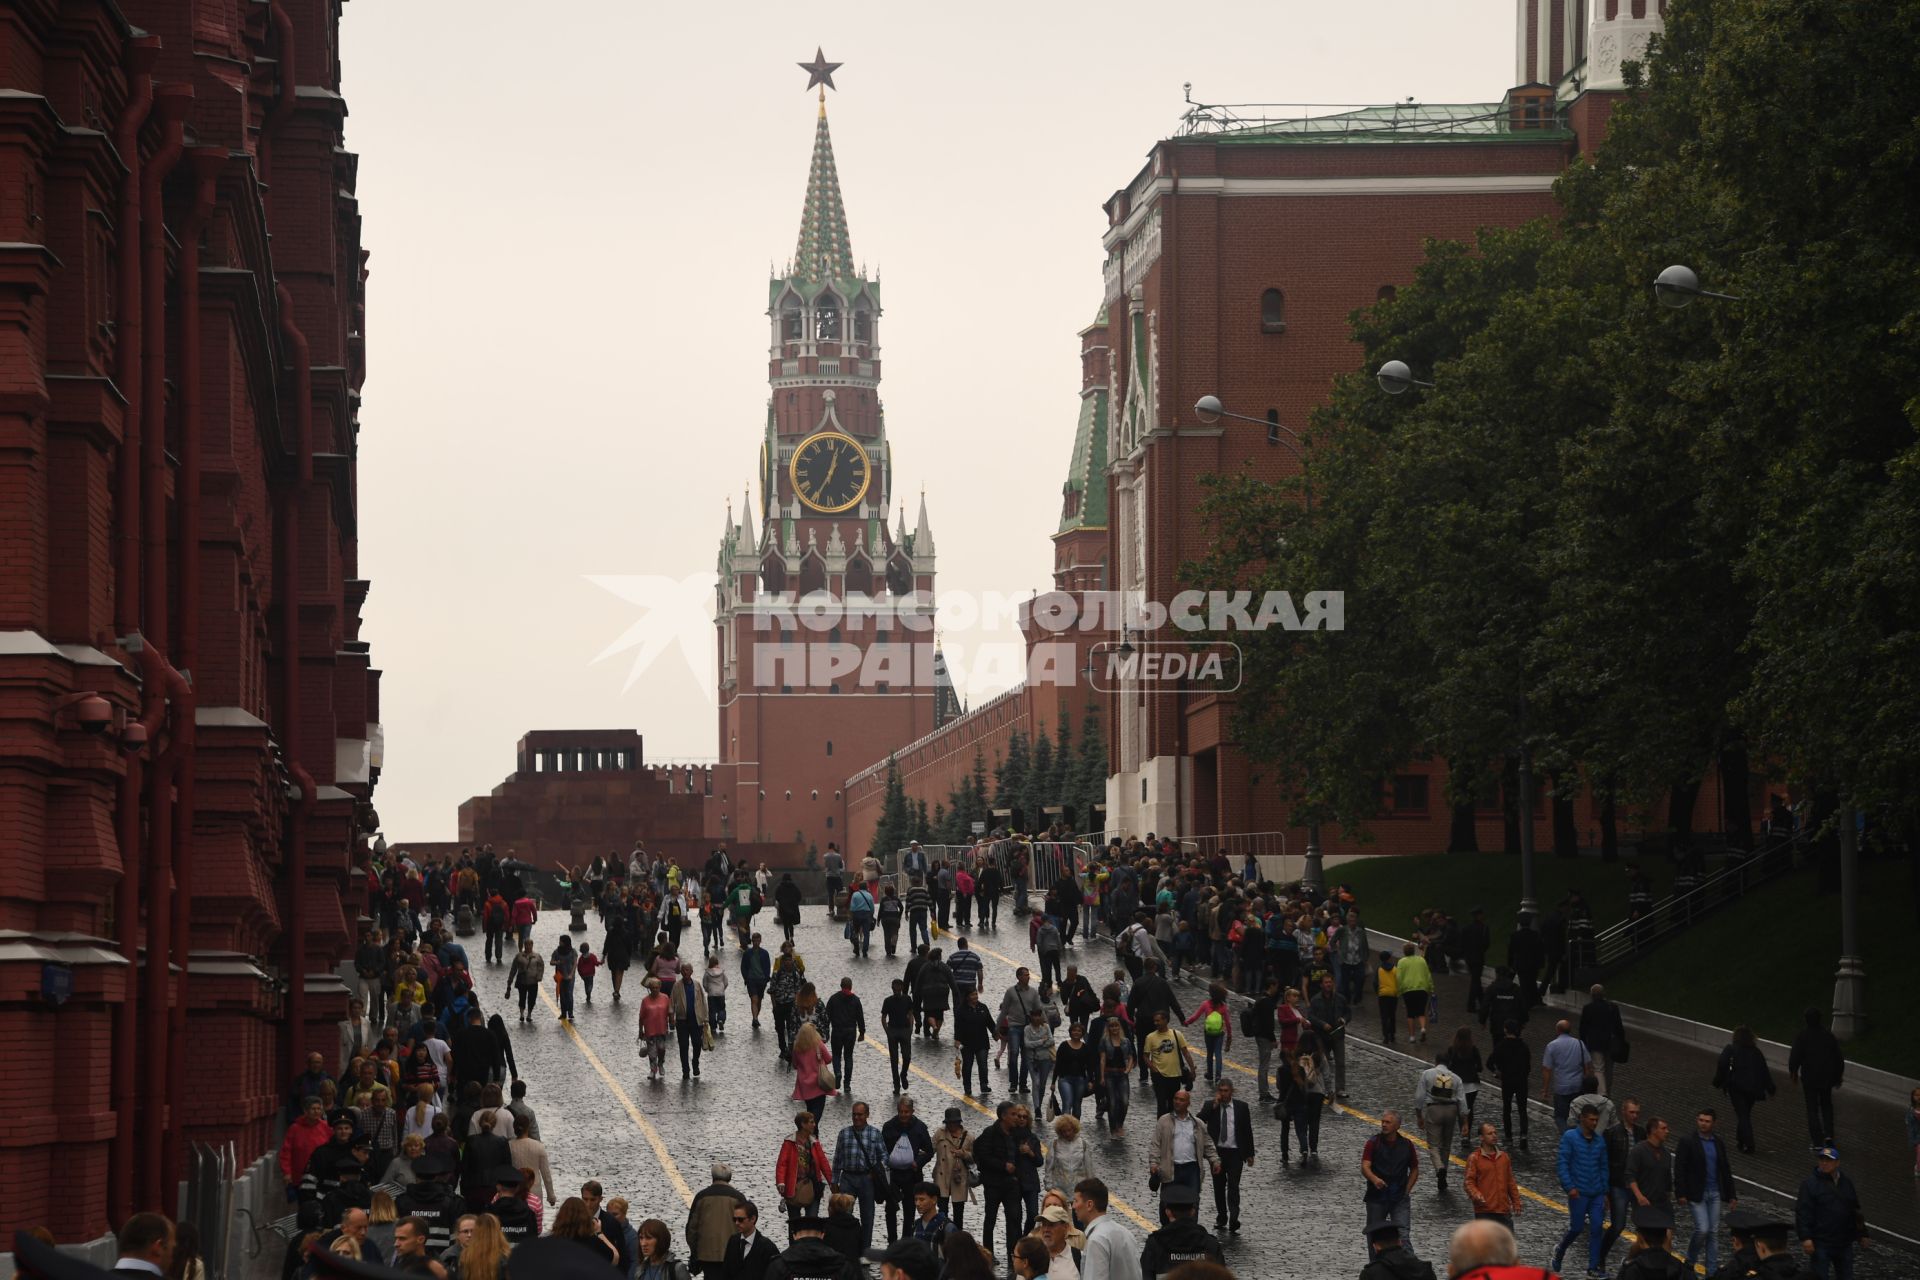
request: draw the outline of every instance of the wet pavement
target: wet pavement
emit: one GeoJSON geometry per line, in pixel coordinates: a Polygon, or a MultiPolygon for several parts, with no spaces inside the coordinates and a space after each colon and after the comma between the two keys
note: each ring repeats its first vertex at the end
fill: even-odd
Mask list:
{"type": "MultiPolygon", "coordinates": [[[[730,939],[723,961],[732,980],[728,1031],[703,1058],[700,1078],[682,1082],[676,1049],[670,1049],[666,1081],[650,1083],[635,1040],[640,970],[631,971],[628,999],[615,1007],[606,971],[598,976],[591,1006],[580,992],[571,1029],[559,1023],[549,982],[533,1024],[512,1026],[516,1054],[563,1199],[590,1178],[631,1201],[630,1221],[658,1216],[679,1234],[692,1193],[709,1183],[714,1161],[731,1164],[734,1184],[778,1220],[773,1171],[780,1144],[792,1128],[791,1073],[779,1065],[769,1012],[754,1032],[730,939]]],[[[1348,1053],[1348,1098],[1324,1117],[1318,1165],[1281,1164],[1278,1122],[1267,1108],[1255,1108],[1260,1156],[1243,1179],[1242,1232],[1225,1240],[1226,1261],[1242,1276],[1354,1275],[1365,1262],[1360,1153],[1384,1109],[1397,1108],[1411,1121],[1413,1089],[1422,1064],[1400,1052],[1356,1038],[1348,1053]]],[[[876,933],[873,956],[857,959],[821,906],[808,906],[797,936],[797,947],[823,996],[852,976],[873,1033],[854,1072],[853,1089],[828,1102],[820,1139],[829,1152],[855,1098],[869,1102],[877,1125],[894,1109],[884,1042],[878,1035],[879,1006],[907,957],[886,958],[876,933]]],[[[1110,1140],[1085,1108],[1093,1172],[1110,1185],[1117,1217],[1142,1238],[1156,1201],[1146,1185],[1155,1106],[1150,1089],[1136,1089],[1124,1140],[1110,1140]]],[[[1532,1150],[1512,1152],[1526,1203],[1515,1224],[1524,1263],[1546,1266],[1567,1218],[1554,1167],[1550,1116],[1535,1106],[1532,1150]]],[[[992,1104],[1008,1096],[1005,1067],[995,1070],[993,1093],[985,1104],[964,1098],[954,1074],[950,1028],[937,1045],[916,1038],[913,1088],[919,1116],[935,1127],[947,1105],[962,1105],[976,1134],[993,1121],[992,1104]]],[[[1413,1202],[1412,1247],[1443,1271],[1447,1236],[1472,1214],[1458,1164],[1446,1192],[1439,1191],[1425,1150],[1413,1202]]],[[[996,1008],[1018,965],[1032,962],[1025,921],[1003,911],[999,930],[968,933],[984,960],[985,1000],[996,1008]]],[[[1867,1280],[1917,1274],[1920,1258],[1903,1251],[1873,1248],[1860,1253],[1857,1272],[1867,1280]]],[[[1111,943],[1098,939],[1067,952],[1099,987],[1114,967],[1111,943]]],[[[1254,1103],[1253,1044],[1236,1041],[1228,1070],[1242,1099],[1254,1103]]],[[[565,913],[550,912],[536,931],[536,945],[549,952],[564,928],[565,913]]],[[[1585,1272],[1583,1239],[1568,1254],[1567,1271],[1585,1272]]],[[[481,989],[504,982],[504,967],[485,966],[481,989]]],[[[1212,1226],[1211,1185],[1202,1191],[1201,1221],[1212,1226]]],[[[1179,995],[1189,1012],[1205,993],[1180,986],[1179,995]]],[[[1744,1205],[1779,1207],[1784,1203],[1753,1192],[1744,1205]]],[[[977,1200],[966,1216],[977,1235],[982,1212],[977,1200]]],[[[1608,1260],[1616,1269],[1628,1247],[1622,1242],[1608,1260]]],[[[682,952],[698,945],[696,932],[688,931],[682,952]]],[[[759,919],[777,943],[769,912],[759,919]]],[[[599,950],[598,927],[584,936],[599,950]]],[[[884,1243],[884,1213],[875,1234],[884,1243]]]]}

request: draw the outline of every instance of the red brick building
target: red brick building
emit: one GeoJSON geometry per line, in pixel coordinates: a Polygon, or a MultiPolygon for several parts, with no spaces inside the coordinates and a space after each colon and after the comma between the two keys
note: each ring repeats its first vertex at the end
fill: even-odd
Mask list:
{"type": "MultiPolygon", "coordinates": [[[[1658,0],[1519,0],[1514,87],[1499,100],[1451,107],[1402,103],[1305,118],[1263,117],[1256,109],[1194,108],[1178,135],[1154,143],[1144,167],[1106,201],[1104,293],[1096,322],[1081,334],[1083,399],[1055,541],[1055,587],[1068,593],[1102,589],[1165,605],[1183,588],[1178,567],[1203,553],[1210,531],[1198,514],[1205,476],[1245,468],[1274,481],[1298,469],[1294,456],[1253,426],[1200,422],[1191,407],[1202,395],[1218,395],[1231,411],[1299,427],[1326,397],[1334,377],[1360,364],[1346,317],[1412,277],[1429,238],[1469,239],[1480,226],[1517,224],[1554,211],[1551,185],[1572,158],[1595,145],[1622,90],[1621,63],[1642,55],[1665,10],[1658,0]]],[[[1304,853],[1307,835],[1231,738],[1232,696],[1132,682],[1100,697],[1110,766],[1104,829],[1114,833],[1263,833],[1262,851],[1304,853]]],[[[903,749],[898,759],[910,798],[940,803],[970,768],[977,742],[991,767],[1015,726],[1028,735],[1087,693],[1022,686],[903,749]]],[[[1395,781],[1366,843],[1329,839],[1329,853],[1433,851],[1450,843],[1444,762],[1419,762],[1395,781]]],[[[885,785],[884,756],[849,780],[847,826],[855,848],[875,829],[885,785]]],[[[1482,848],[1502,843],[1502,810],[1496,801],[1475,816],[1482,848]]],[[[1696,827],[1716,830],[1721,797],[1712,778],[1699,795],[1696,827]]],[[[1574,819],[1584,841],[1595,824],[1592,808],[1582,796],[1574,819]]],[[[1538,842],[1550,843],[1550,807],[1535,804],[1538,842]]]]}
{"type": "Polygon", "coordinates": [[[135,1208],[176,1209],[187,1142],[233,1142],[243,1169],[269,1152],[292,1064],[309,1044],[330,1046],[347,991],[332,971],[350,944],[380,752],[378,677],[360,635],[354,463],[364,362],[365,261],[340,89],[339,0],[16,0],[0,8],[0,606],[0,1035],[18,1047],[0,1090],[0,1237],[43,1223],[65,1241],[96,1241],[135,1208]]]}
{"type": "MultiPolygon", "coordinates": [[[[667,855],[687,867],[698,866],[717,844],[719,802],[713,791],[713,767],[709,764],[645,764],[641,734],[633,730],[530,731],[518,741],[515,770],[488,794],[472,797],[459,807],[459,842],[451,845],[406,845],[410,853],[457,851],[490,843],[500,856],[511,854],[549,871],[558,864],[577,868],[602,855],[624,859],[639,838],[652,853],[667,855]]],[[[792,842],[727,842],[735,860],[779,868],[803,866],[805,848],[792,842]]]]}
{"type": "Polygon", "coordinates": [[[932,622],[936,557],[924,496],[911,532],[901,505],[892,529],[894,461],[881,397],[880,285],[855,266],[830,138],[823,87],[797,248],[786,271],[769,281],[768,411],[759,450],[760,496],[728,515],[717,560],[718,762],[713,772],[717,838],[735,843],[797,840],[823,851],[830,841],[846,845],[844,781],[859,765],[935,729],[942,694],[932,622]]]}

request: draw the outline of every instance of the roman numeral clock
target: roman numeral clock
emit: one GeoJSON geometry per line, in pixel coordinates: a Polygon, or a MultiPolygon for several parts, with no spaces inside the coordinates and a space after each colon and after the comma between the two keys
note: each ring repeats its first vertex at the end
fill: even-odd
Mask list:
{"type": "Polygon", "coordinates": [[[794,492],[809,509],[826,514],[839,513],[853,508],[865,497],[871,482],[872,470],[869,456],[858,440],[841,432],[829,430],[818,432],[804,439],[794,450],[789,463],[789,476],[794,492]]]}

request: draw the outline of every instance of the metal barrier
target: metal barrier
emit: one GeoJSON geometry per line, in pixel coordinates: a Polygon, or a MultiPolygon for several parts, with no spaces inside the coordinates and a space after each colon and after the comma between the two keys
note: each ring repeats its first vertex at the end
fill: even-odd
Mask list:
{"type": "Polygon", "coordinates": [[[235,1214],[234,1191],[238,1174],[237,1150],[231,1141],[223,1147],[211,1147],[197,1142],[190,1145],[183,1220],[195,1225],[201,1241],[201,1254],[208,1280],[226,1280],[240,1275],[244,1268],[232,1259],[232,1239],[235,1214]]]}
{"type": "Polygon", "coordinates": [[[1643,916],[1622,921],[1595,934],[1590,941],[1591,960],[1575,955],[1573,969],[1594,969],[1603,974],[1623,964],[1682,929],[1706,913],[1744,896],[1747,891],[1792,870],[1802,837],[1785,835],[1770,838],[1752,853],[1744,856],[1734,855],[1734,860],[1690,889],[1655,901],[1643,916]]]}

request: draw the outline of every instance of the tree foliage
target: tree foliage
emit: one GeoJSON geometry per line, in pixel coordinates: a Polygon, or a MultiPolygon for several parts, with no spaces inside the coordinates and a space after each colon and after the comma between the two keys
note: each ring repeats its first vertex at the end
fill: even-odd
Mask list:
{"type": "Polygon", "coordinates": [[[1630,805],[1694,787],[1713,762],[1765,761],[1789,781],[1905,823],[1914,822],[1920,741],[1920,253],[1909,190],[1920,147],[1920,6],[1849,0],[1697,0],[1676,6],[1591,162],[1576,161],[1559,182],[1557,219],[1479,234],[1471,245],[1432,242],[1412,284],[1351,318],[1363,368],[1340,379],[1309,427],[1302,474],[1275,485],[1243,473],[1218,477],[1208,505],[1217,539],[1187,577],[1206,588],[1346,592],[1344,632],[1263,632],[1248,637],[1236,736],[1307,815],[1355,826],[1376,815],[1385,781],[1409,759],[1446,757],[1453,800],[1479,793],[1523,742],[1544,774],[1587,782],[1630,805]],[[1649,282],[1672,262],[1694,267],[1707,287],[1738,297],[1675,311],[1657,306],[1649,282]],[[1395,357],[1437,386],[1390,399],[1371,373],[1395,357]]]}

